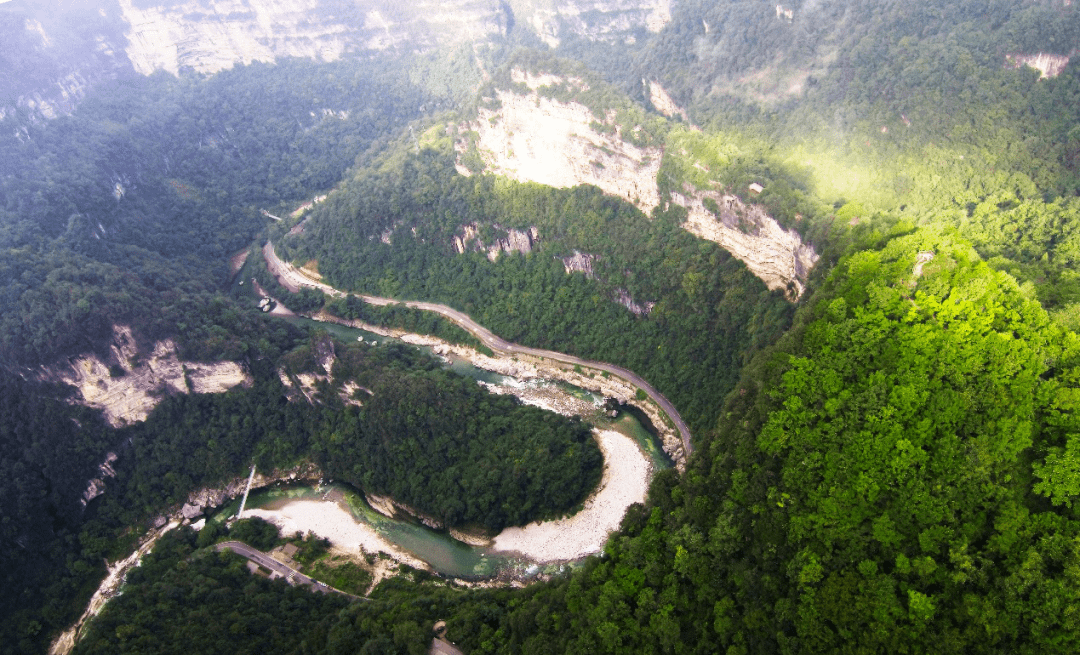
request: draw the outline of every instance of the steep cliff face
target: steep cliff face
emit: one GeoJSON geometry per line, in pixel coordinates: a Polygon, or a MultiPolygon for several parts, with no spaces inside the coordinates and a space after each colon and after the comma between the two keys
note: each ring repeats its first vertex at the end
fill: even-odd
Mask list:
{"type": "Polygon", "coordinates": [[[349,4],[336,0],[200,0],[152,5],[132,0],[119,0],[126,21],[129,25],[127,54],[136,70],[144,74],[160,69],[175,73],[184,67],[203,72],[215,72],[239,62],[270,61],[286,56],[334,60],[351,53],[399,48],[414,52],[464,42],[481,41],[508,34],[514,28],[533,30],[552,46],[558,45],[560,36],[571,34],[593,40],[631,40],[641,28],[657,33],[670,19],[670,0],[627,0],[546,2],[526,0],[508,3],[497,0],[421,0],[405,3],[386,0],[358,0],[349,4]]]}
{"type": "Polygon", "coordinates": [[[691,233],[720,245],[746,264],[748,268],[770,288],[784,290],[790,300],[796,300],[801,296],[808,273],[819,257],[812,246],[803,243],[799,234],[793,230],[784,230],[775,219],[767,215],[759,206],[746,204],[736,196],[685,189],[685,194],[671,193],[671,201],[687,209],[688,215],[683,227],[691,233]]]}
{"type": "Polygon", "coordinates": [[[101,409],[109,423],[116,427],[144,420],[165,394],[174,393],[219,393],[241,384],[250,384],[252,380],[239,364],[232,362],[203,363],[179,361],[175,343],[169,340],[157,341],[148,355],[142,354],[129,327],[116,325],[110,355],[105,361],[96,355],[86,355],[73,359],[66,365],[43,370],[42,378],[63,382],[75,387],[81,397],[78,402],[86,406],[101,409]]]}
{"type": "Polygon", "coordinates": [[[99,8],[65,3],[61,12],[57,2],[33,2],[29,0],[13,0],[0,5],[0,120],[21,114],[32,120],[51,119],[71,112],[94,84],[123,75],[130,67],[123,50],[123,21],[117,8],[105,6],[99,8]]]}
{"type": "Polygon", "coordinates": [[[127,53],[136,71],[145,75],[161,69],[175,74],[185,68],[210,74],[238,63],[272,62],[281,57],[298,57],[332,61],[347,54],[402,47],[414,51],[465,41],[484,39],[505,32],[509,20],[497,0],[422,0],[411,4],[373,0],[344,3],[333,0],[199,0],[150,6],[130,0],[120,0],[125,21],[129,24],[127,53]]]}
{"type": "Polygon", "coordinates": [[[211,74],[239,63],[272,62],[284,57],[299,57],[327,61],[379,51],[423,52],[460,43],[498,40],[516,30],[532,31],[553,47],[569,35],[596,41],[633,41],[641,32],[658,32],[670,19],[670,0],[412,0],[403,3],[384,0],[118,0],[77,7],[63,0],[11,0],[0,4],[0,72],[0,113],[0,121],[21,109],[35,119],[46,119],[71,112],[89,88],[102,80],[163,70],[177,75],[182,69],[211,74]]]}
{"type": "Polygon", "coordinates": [[[651,33],[659,32],[671,19],[671,0],[568,0],[545,2],[533,0],[519,0],[511,3],[515,14],[533,30],[548,46],[557,47],[566,36],[572,35],[582,37],[593,41],[634,43],[637,34],[642,28],[651,33]]]}
{"type": "MultiPolygon", "coordinates": [[[[515,70],[510,77],[519,90],[499,90],[494,102],[480,105],[477,120],[462,127],[462,135],[471,132],[486,172],[561,188],[590,184],[634,204],[647,214],[662,202],[656,180],[664,150],[658,147],[638,147],[624,140],[624,128],[616,123],[612,111],[601,120],[585,105],[552,99],[542,92],[546,86],[565,85],[584,87],[585,81],[515,70]]],[[[715,242],[733,254],[772,289],[783,289],[791,301],[800,298],[808,274],[818,257],[811,246],[803,243],[797,231],[785,230],[758,206],[745,204],[737,197],[687,187],[671,196],[671,201],[689,210],[684,228],[697,236],[715,242]],[[717,214],[708,207],[717,207],[717,214]]],[[[676,114],[678,109],[659,85],[650,85],[655,103],[676,114]]],[[[634,313],[646,313],[649,306],[618,299],[634,313]]],[[[465,138],[457,146],[464,159],[471,145],[465,138]]],[[[574,266],[564,258],[567,271],[587,269],[574,266]]],[[[459,162],[458,171],[469,176],[472,172],[459,162]]]]}
{"type": "MultiPolygon", "coordinates": [[[[559,83],[585,85],[581,80],[565,80],[549,75],[531,75],[515,69],[512,76],[515,82],[525,84],[530,90],[527,95],[499,89],[494,108],[481,106],[476,120],[463,127],[463,132],[473,131],[477,136],[476,144],[487,171],[519,181],[530,181],[561,188],[592,184],[610,194],[624,198],[648,213],[660,203],[655,180],[660,167],[662,151],[658,148],[639,147],[623,140],[622,127],[615,122],[613,113],[598,119],[589,108],[575,102],[562,102],[539,94],[537,89],[559,83]]],[[[462,164],[457,169],[464,174],[470,173],[462,164]]],[[[465,151],[466,145],[462,142],[459,149],[465,151]]]]}

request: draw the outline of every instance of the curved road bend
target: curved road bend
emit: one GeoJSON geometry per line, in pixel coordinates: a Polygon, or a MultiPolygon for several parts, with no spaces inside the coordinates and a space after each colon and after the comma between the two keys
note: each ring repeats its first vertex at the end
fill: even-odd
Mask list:
{"type": "MultiPolygon", "coordinates": [[[[390,298],[356,294],[367,303],[378,306],[395,304],[440,314],[471,333],[486,346],[495,351],[507,354],[522,354],[550,359],[573,365],[584,366],[613,374],[631,383],[645,392],[673,422],[679,432],[687,457],[692,453],[691,435],[689,429],[671,402],[639,375],[627,369],[607,363],[588,360],[553,351],[523,346],[502,339],[464,313],[442,304],[419,301],[401,301],[390,298]]],[[[262,251],[272,274],[277,275],[283,286],[294,292],[304,287],[317,289],[333,297],[345,297],[347,294],[335,288],[307,277],[293,266],[282,261],[277,256],[272,243],[268,241],[262,251]]]]}

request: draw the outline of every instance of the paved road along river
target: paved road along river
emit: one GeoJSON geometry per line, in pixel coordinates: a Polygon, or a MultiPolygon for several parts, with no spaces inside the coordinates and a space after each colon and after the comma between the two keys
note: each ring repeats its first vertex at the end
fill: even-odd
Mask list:
{"type": "MultiPolygon", "coordinates": [[[[404,301],[383,297],[355,294],[367,303],[375,305],[401,304],[407,307],[438,313],[471,333],[486,346],[495,351],[507,354],[520,354],[541,357],[573,365],[578,365],[600,370],[617,376],[629,382],[646,393],[673,422],[680,435],[687,458],[692,452],[692,447],[690,430],[672,404],[645,380],[630,370],[607,363],[588,360],[553,351],[524,346],[502,339],[464,313],[442,304],[419,301],[404,301]]],[[[267,242],[263,249],[263,254],[271,273],[276,275],[283,286],[294,292],[303,287],[315,288],[333,297],[346,297],[346,293],[313,279],[294,267],[278,258],[271,242],[267,242]]]]}
{"type": "Polygon", "coordinates": [[[313,579],[278,561],[263,552],[238,541],[225,541],[215,545],[214,550],[219,551],[228,549],[246,558],[250,561],[274,573],[283,578],[292,585],[306,585],[317,591],[324,593],[338,593],[352,598],[367,599],[344,592],[313,579]]]}

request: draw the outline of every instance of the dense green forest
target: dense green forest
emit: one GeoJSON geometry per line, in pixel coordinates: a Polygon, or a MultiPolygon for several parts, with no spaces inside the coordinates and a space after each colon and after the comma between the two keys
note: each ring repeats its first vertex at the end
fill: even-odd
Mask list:
{"type": "MultiPolygon", "coordinates": [[[[971,247],[946,231],[920,230],[845,257],[780,342],[755,358],[727,403],[718,430],[700,436],[699,452],[682,478],[662,473],[651,489],[648,506],[631,511],[602,557],[554,583],[525,589],[476,592],[409,590],[392,605],[352,606],[335,629],[352,633],[355,647],[416,620],[404,598],[424,599],[427,619],[448,618],[457,640],[471,652],[589,653],[602,652],[1072,652],[1080,631],[1074,620],[1080,599],[1076,549],[1075,387],[1078,340],[1057,324],[1006,275],[990,268],[971,247]],[[916,267],[919,252],[934,252],[933,260],[916,267]]],[[[311,652],[343,652],[333,638],[311,645],[311,652]]],[[[419,647],[415,642],[392,647],[401,653],[419,647]]],[[[202,611],[193,603],[181,615],[202,611]]]]}
{"type": "Polygon", "coordinates": [[[692,237],[679,227],[684,215],[678,207],[652,221],[631,205],[588,186],[563,191],[537,184],[520,184],[488,176],[467,178],[457,174],[449,138],[428,140],[416,155],[407,146],[394,149],[375,167],[366,168],[314,211],[314,217],[301,235],[274,240],[280,256],[301,262],[316,260],[324,279],[338,288],[399,298],[434,300],[458,307],[504,339],[622,365],[642,375],[680,407],[680,412],[694,429],[713,425],[718,415],[718,399],[729,391],[752,353],[779,336],[789,323],[793,309],[780,292],[771,292],[720,246],[692,237]],[[483,252],[456,253],[451,245],[454,235],[475,222],[488,242],[505,235],[507,229],[537,227],[540,242],[528,255],[504,254],[493,262],[483,252]],[[595,255],[592,278],[580,273],[567,274],[561,259],[577,251],[595,255]],[[647,315],[638,315],[616,302],[621,291],[639,303],[656,302],[647,315]],[[378,237],[389,230],[389,245],[378,237]]]}
{"type": "Polygon", "coordinates": [[[220,293],[229,255],[250,243],[252,236],[270,220],[258,211],[265,207],[283,213],[285,205],[334,186],[345,169],[379,140],[419,115],[425,92],[398,80],[393,66],[363,66],[356,63],[319,64],[292,59],[275,65],[255,64],[208,77],[158,75],[110,83],[87,99],[75,114],[44,124],[13,125],[0,139],[0,273],[8,282],[0,293],[0,353],[7,361],[42,362],[60,355],[104,348],[114,321],[130,323],[143,337],[178,335],[190,357],[243,357],[247,346],[239,336],[254,329],[250,322],[204,311],[220,293]]]}
{"type": "MultiPolygon", "coordinates": [[[[360,344],[339,345],[332,374],[337,381],[352,381],[362,387],[353,394],[363,405],[340,408],[340,399],[328,389],[317,397],[330,407],[324,428],[316,432],[311,452],[326,474],[372,493],[390,496],[448,526],[478,525],[495,533],[507,525],[524,525],[535,519],[560,515],[578,506],[600,481],[602,457],[587,425],[534,407],[521,405],[516,398],[491,394],[472,380],[441,369],[436,361],[405,346],[371,346],[360,344]]],[[[315,371],[314,350],[305,347],[284,358],[285,364],[315,371]]]]}
{"type": "Polygon", "coordinates": [[[196,554],[195,532],[185,529],[165,536],[152,554],[129,578],[130,591],[124,593],[125,607],[109,606],[80,644],[77,653],[149,652],[162,653],[190,653],[197,642],[199,653],[243,653],[304,652],[310,642],[326,642],[338,613],[350,603],[345,597],[334,594],[316,594],[304,588],[292,588],[283,579],[273,582],[249,572],[242,556],[203,550],[196,554]],[[187,621],[170,622],[170,627],[164,630],[158,617],[186,614],[197,608],[198,615],[189,615],[187,621]],[[214,646],[214,635],[231,635],[214,646]]]}
{"type": "Polygon", "coordinates": [[[990,269],[971,248],[945,232],[921,231],[845,257],[778,345],[757,357],[730,398],[717,431],[699,440],[700,454],[680,481],[664,477],[653,485],[649,508],[626,519],[622,535],[608,543],[606,558],[562,588],[533,590],[474,643],[477,652],[898,652],[1072,652],[1080,632],[1074,618],[1080,598],[1074,542],[1079,527],[1072,504],[1076,470],[1068,451],[1075,422],[1072,407],[1077,338],[1061,328],[1007,276],[990,269]],[[927,250],[936,256],[915,273],[916,254],[927,250]]]}
{"type": "Polygon", "coordinates": [[[120,602],[110,603],[79,643],[74,653],[191,653],[254,653],[281,652],[356,654],[408,653],[414,655],[427,654],[432,634],[432,615],[445,616],[463,593],[431,582],[429,574],[417,571],[383,582],[367,602],[352,601],[334,594],[320,594],[250,574],[243,559],[230,553],[215,553],[204,547],[202,535],[183,528],[167,535],[143,565],[132,574],[130,588],[120,602]],[[178,618],[162,630],[161,616],[178,618]],[[373,610],[380,618],[371,619],[373,610]]]}
{"type": "MultiPolygon", "coordinates": [[[[809,190],[821,200],[848,206],[843,219],[868,218],[883,210],[916,222],[965,226],[964,233],[993,265],[1034,284],[1045,305],[1058,308],[1077,328],[1072,268],[1077,195],[1080,191],[1080,72],[1072,64],[1054,78],[1040,79],[1039,71],[1011,63],[1010,57],[1043,53],[1067,56],[1080,46],[1080,9],[1072,2],[918,2],[799,2],[783,5],[794,10],[793,20],[779,19],[769,6],[748,2],[681,2],[676,5],[671,23],[656,39],[628,54],[635,60],[633,80],[656,78],[713,138],[710,146],[726,154],[725,175],[744,168],[768,188],[776,183],[809,190]]],[[[626,68],[597,66],[599,73],[626,68]]]]}
{"type": "Polygon", "coordinates": [[[601,455],[587,425],[487,392],[472,381],[442,370],[435,359],[407,346],[336,345],[334,384],[322,382],[314,403],[289,402],[274,362],[279,361],[288,375],[318,370],[314,353],[331,342],[324,333],[308,336],[278,321],[270,355],[250,362],[254,385],[215,395],[167,396],[145,422],[118,430],[105,426],[98,413],[49,398],[62,392],[2,373],[0,437],[3,445],[3,537],[11,546],[0,559],[3,588],[17,591],[0,598],[4,652],[35,650],[34,643],[74,621],[102,574],[101,561],[125,556],[151,518],[186,501],[190,492],[242,477],[251,462],[264,471],[282,470],[310,460],[329,476],[370,492],[388,494],[447,525],[480,526],[491,530],[568,512],[581,503],[600,480],[601,455]],[[106,450],[119,454],[104,494],[83,508],[78,500],[106,450]],[[361,386],[362,407],[346,407],[339,393],[346,380],[361,386]]]}
{"type": "MultiPolygon", "coordinates": [[[[790,20],[767,2],[673,2],[671,20],[657,35],[641,31],[634,43],[598,43],[566,35],[555,54],[509,50],[522,31],[475,58],[469,47],[407,69],[396,62],[241,66],[217,75],[128,79],[92,94],[73,116],[3,131],[0,148],[0,411],[3,551],[0,652],[37,652],[78,613],[110,560],[128,553],[150,517],[197,487],[309,457],[341,479],[394,496],[449,523],[497,526],[572,509],[596,478],[598,455],[583,425],[493,398],[407,349],[336,344],[335,384],[317,383],[315,404],[288,401],[278,373],[312,372],[325,339],[267,320],[226,292],[226,257],[264,235],[292,262],[315,260],[326,281],[344,289],[453,304],[504,338],[620,364],[639,372],[673,401],[693,428],[696,451],[685,474],[662,472],[599,557],[527,589],[463,589],[413,573],[379,584],[369,602],[315,595],[249,575],[239,559],[204,549],[217,533],[172,533],[90,628],[79,652],[426,652],[436,619],[468,653],[726,652],[731,653],[1072,653],[1080,648],[1078,395],[1080,212],[1080,68],[1075,60],[1053,79],[1010,62],[1016,54],[1069,54],[1080,47],[1080,4],[1051,1],[792,1],[790,20]],[[455,171],[451,124],[465,120],[476,93],[507,86],[511,65],[584,76],[590,88],[553,87],[543,92],[646,125],[649,143],[664,145],[661,192],[687,184],[731,190],[764,182],[758,202],[823,253],[801,303],[792,305],[719,247],[685,233],[677,206],[648,215],[591,187],[560,190],[455,171]],[[142,337],[179,336],[186,356],[243,360],[256,383],[225,395],[167,397],[146,423],[118,431],[15,371],[104,346],[117,320],[132,323],[142,337]],[[455,253],[452,238],[474,223],[484,243],[535,226],[540,237],[528,254],[455,253]],[[106,450],[121,454],[105,495],[81,510],[78,495],[106,450]],[[298,237],[258,210],[283,216],[300,201],[336,186],[298,237]],[[694,124],[653,114],[643,79],[660,81],[694,124]],[[450,97],[466,111],[423,116],[419,106],[450,97]],[[590,254],[591,274],[566,273],[562,258],[590,254]],[[335,385],[347,377],[366,387],[347,406],[335,385]]],[[[469,340],[456,327],[401,308],[371,309],[352,298],[326,304],[337,315],[469,340]]],[[[324,304],[314,292],[291,297],[255,268],[272,293],[308,312],[324,304]]],[[[244,527],[255,542],[273,535],[244,527]]]]}

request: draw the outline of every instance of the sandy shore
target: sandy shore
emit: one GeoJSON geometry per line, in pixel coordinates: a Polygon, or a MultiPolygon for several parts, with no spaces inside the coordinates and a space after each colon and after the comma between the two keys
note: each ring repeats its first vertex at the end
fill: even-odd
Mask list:
{"type": "MultiPolygon", "coordinates": [[[[571,517],[505,529],[492,540],[492,551],[515,553],[539,563],[573,560],[601,551],[610,533],[617,529],[628,507],[635,502],[644,502],[652,475],[651,463],[632,438],[615,431],[595,430],[596,438],[605,458],[601,484],[585,503],[582,511],[571,517]]],[[[289,501],[276,510],[257,509],[245,510],[243,517],[260,517],[277,525],[283,534],[309,531],[328,540],[339,550],[350,553],[386,552],[395,560],[420,569],[431,570],[427,564],[389,542],[368,525],[358,522],[348,511],[331,501],[309,499],[289,501]]]]}
{"type": "Polygon", "coordinates": [[[575,559],[601,551],[609,534],[617,529],[628,507],[635,502],[644,502],[651,479],[651,465],[647,457],[630,437],[614,431],[596,430],[597,439],[604,456],[604,470],[600,487],[586,502],[582,511],[570,517],[553,521],[532,523],[524,527],[507,528],[494,538],[493,551],[513,551],[540,563],[575,559]]]}
{"type": "Polygon", "coordinates": [[[385,552],[396,560],[418,569],[431,570],[427,564],[393,545],[369,526],[358,522],[349,512],[333,502],[310,499],[298,499],[287,502],[276,510],[254,509],[245,510],[242,518],[259,517],[275,524],[283,535],[309,531],[317,536],[328,539],[332,545],[343,551],[351,553],[368,553],[385,552]]]}

